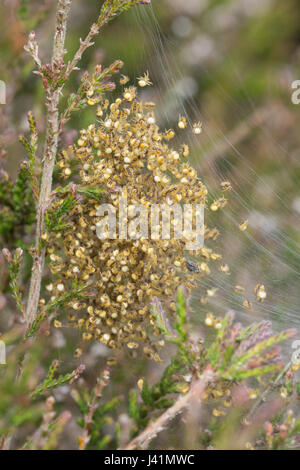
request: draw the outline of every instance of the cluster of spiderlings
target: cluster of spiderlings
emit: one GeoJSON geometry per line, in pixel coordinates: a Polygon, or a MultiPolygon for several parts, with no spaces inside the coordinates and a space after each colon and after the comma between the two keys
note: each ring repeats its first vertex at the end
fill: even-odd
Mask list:
{"type": "Polygon", "coordinates": [[[232,408],[233,404],[232,396],[232,392],[229,385],[227,381],[220,381],[213,386],[208,387],[203,396],[203,398],[207,403],[213,404],[214,408],[210,411],[215,418],[220,418],[226,415],[228,409],[232,408]]]}
{"type": "MultiPolygon", "coordinates": [[[[181,239],[172,238],[165,240],[148,238],[112,239],[100,240],[97,235],[97,208],[102,202],[111,204],[118,210],[119,196],[127,197],[128,215],[134,203],[149,207],[153,204],[206,204],[207,189],[187,161],[189,149],[186,144],[178,151],[171,148],[168,142],[174,135],[174,131],[161,132],[156,122],[153,103],[144,103],[137,101],[137,88],[129,87],[124,90],[122,97],[111,103],[105,99],[97,109],[98,122],[81,131],[80,136],[75,145],[62,152],[57,165],[65,181],[72,177],[74,193],[78,187],[76,202],[67,215],[67,224],[62,231],[44,234],[51,271],[58,279],[47,287],[52,296],[52,301],[64,291],[68,291],[71,282],[86,283],[93,289],[94,295],[87,301],[76,300],[68,302],[67,322],[56,321],[57,326],[64,324],[78,328],[85,340],[97,339],[111,348],[127,347],[135,356],[140,346],[147,356],[159,360],[159,350],[164,343],[151,310],[151,299],[155,296],[160,299],[169,315],[174,317],[176,309],[174,295],[180,284],[192,289],[195,273],[190,273],[186,263],[186,244],[190,235],[184,232],[181,239]],[[93,189],[102,188],[105,194],[101,203],[88,195],[79,195],[79,187],[93,189]]],[[[210,273],[209,260],[220,259],[209,248],[201,248],[191,254],[202,259],[198,269],[192,270],[201,276],[210,273]]],[[[49,212],[60,207],[65,198],[57,192],[49,212]]],[[[205,228],[205,237],[214,239],[217,235],[216,231],[205,228]]]]}

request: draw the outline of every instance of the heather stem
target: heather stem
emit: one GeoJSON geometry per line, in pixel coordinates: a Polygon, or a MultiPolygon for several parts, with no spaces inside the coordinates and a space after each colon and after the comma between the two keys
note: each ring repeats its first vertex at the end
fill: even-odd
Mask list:
{"type": "Polygon", "coordinates": [[[209,382],[210,382],[214,379],[214,375],[211,369],[207,369],[201,376],[200,378],[193,383],[188,393],[182,396],[175,402],[173,406],[166,410],[156,421],[152,421],[141,434],[132,440],[123,450],[146,449],[150,443],[160,432],[164,430],[171,420],[173,419],[186,408],[196,399],[201,404],[203,394],[209,382]]]}
{"type": "MultiPolygon", "coordinates": [[[[47,124],[46,139],[43,160],[43,167],[42,178],[37,211],[37,220],[35,244],[35,250],[29,294],[26,313],[26,322],[28,326],[34,321],[38,307],[40,292],[42,275],[45,259],[45,250],[41,248],[40,241],[44,229],[45,219],[45,215],[49,202],[49,198],[52,187],[52,179],[55,161],[58,145],[58,135],[59,113],[58,107],[61,88],[57,87],[57,83],[54,79],[47,89],[46,103],[47,111],[47,124]]],[[[67,26],[67,19],[71,4],[71,0],[58,0],[56,19],[56,24],[52,60],[51,64],[53,73],[57,72],[61,66],[65,53],[64,49],[67,26]]]]}

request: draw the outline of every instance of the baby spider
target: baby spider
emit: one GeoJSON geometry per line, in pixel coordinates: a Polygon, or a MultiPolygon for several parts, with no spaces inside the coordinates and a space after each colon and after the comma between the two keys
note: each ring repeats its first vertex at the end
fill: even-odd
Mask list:
{"type": "Polygon", "coordinates": [[[128,77],[124,75],[122,75],[120,80],[120,84],[122,85],[126,85],[129,81],[129,77],[128,77]]]}
{"type": "Polygon", "coordinates": [[[150,82],[149,72],[148,72],[144,74],[144,76],[138,78],[138,84],[140,87],[151,86],[152,84],[151,80],[150,82]]]}
{"type": "Polygon", "coordinates": [[[186,265],[188,270],[192,272],[199,273],[200,273],[200,269],[198,265],[195,263],[191,261],[187,260],[186,261],[186,265]]]}
{"type": "Polygon", "coordinates": [[[202,123],[200,122],[196,123],[193,126],[193,130],[195,135],[200,135],[202,131],[202,123]]]}

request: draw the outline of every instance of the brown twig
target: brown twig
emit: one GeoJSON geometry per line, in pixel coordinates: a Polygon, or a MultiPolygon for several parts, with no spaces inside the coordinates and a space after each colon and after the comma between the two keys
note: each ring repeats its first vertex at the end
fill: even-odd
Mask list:
{"type": "Polygon", "coordinates": [[[91,402],[88,406],[88,412],[84,418],[84,423],[83,432],[82,436],[79,436],[79,450],[84,450],[89,442],[91,437],[90,434],[90,429],[93,422],[93,417],[96,410],[98,406],[99,400],[102,396],[102,393],[104,389],[108,384],[110,380],[110,372],[108,368],[106,368],[101,375],[101,377],[98,382],[93,392],[94,396],[91,402]]]}
{"type": "Polygon", "coordinates": [[[0,451],[5,450],[9,450],[9,449],[11,438],[9,435],[4,435],[0,440],[0,451]]]}
{"type": "Polygon", "coordinates": [[[195,399],[201,403],[202,396],[208,383],[214,380],[214,374],[211,369],[207,369],[192,385],[188,393],[182,396],[164,413],[155,421],[151,422],[142,433],[131,441],[127,446],[119,450],[124,450],[145,449],[156,436],[167,427],[168,423],[192,403],[195,399]]]}

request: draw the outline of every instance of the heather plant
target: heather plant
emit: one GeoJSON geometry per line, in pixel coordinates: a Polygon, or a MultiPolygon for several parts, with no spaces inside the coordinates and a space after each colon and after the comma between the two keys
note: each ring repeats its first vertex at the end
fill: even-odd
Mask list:
{"type": "MultiPolygon", "coordinates": [[[[198,280],[208,277],[214,264],[226,275],[230,269],[222,260],[222,255],[205,245],[218,237],[218,229],[205,225],[203,231],[205,246],[192,250],[185,249],[191,233],[185,232],[179,240],[173,232],[170,239],[138,237],[135,231],[131,239],[99,237],[99,205],[110,204],[118,211],[120,196],[127,198],[129,211],[136,203],[147,208],[154,204],[200,204],[215,212],[226,206],[230,182],[223,181],[221,197],[213,199],[189,161],[189,146],[182,142],[177,150],[171,146],[172,139],[190,126],[186,117],[178,116],[178,130],[159,128],[154,102],[139,99],[138,90],[152,85],[148,72],[138,78],[136,87],[124,74],[119,77],[123,64],[119,59],[104,69],[99,63],[92,71],[81,74],[79,88],[63,104],[61,97],[71,75],[79,70],[80,60],[105,25],[118,15],[133,7],[147,6],[151,0],[105,0],[94,23],[72,58],[66,60],[65,42],[72,0],[58,0],[51,64],[43,64],[35,31],[31,31],[25,48],[33,60],[44,89],[47,120],[45,140],[43,144],[33,112],[28,113],[29,134],[20,138],[27,155],[14,182],[3,170],[0,181],[0,233],[6,265],[3,275],[5,293],[10,294],[15,310],[13,321],[1,338],[7,349],[6,365],[0,367],[1,400],[0,409],[0,448],[48,450],[63,447],[65,431],[72,420],[77,422],[74,440],[67,445],[81,449],[138,449],[171,447],[166,431],[174,419],[183,427],[180,417],[183,411],[197,432],[192,444],[197,448],[280,449],[299,448],[299,424],[293,404],[299,397],[299,385],[293,377],[298,365],[282,363],[280,344],[294,337],[294,329],[275,334],[269,321],[262,321],[243,327],[231,311],[217,317],[209,312],[204,319],[201,337],[193,337],[190,295],[198,280]],[[94,122],[80,131],[74,145],[62,146],[61,137],[73,114],[81,112],[87,108],[94,110],[94,122]],[[109,358],[97,362],[98,370],[94,384],[89,378],[89,364],[84,364],[84,351],[90,347],[110,348],[109,358]],[[59,343],[61,330],[67,331],[68,345],[65,363],[55,357],[54,338],[59,343]],[[120,370],[125,368],[130,381],[121,394],[118,388],[120,370]],[[159,362],[159,377],[150,382],[145,372],[159,362]],[[140,350],[145,366],[144,371],[133,369],[140,350]],[[193,407],[198,408],[197,422],[188,410],[193,407]]],[[[260,303],[266,299],[264,284],[256,284],[255,295],[260,303]]],[[[202,124],[196,121],[189,131],[201,139],[202,124]]],[[[156,229],[158,233],[163,229],[159,220],[156,229]]],[[[246,221],[239,229],[245,231],[246,221]]]]}

